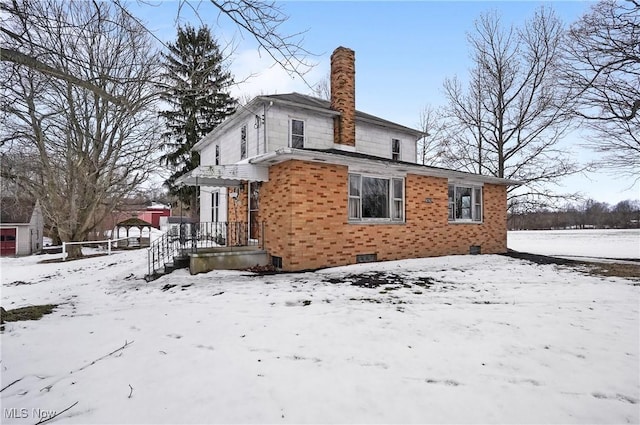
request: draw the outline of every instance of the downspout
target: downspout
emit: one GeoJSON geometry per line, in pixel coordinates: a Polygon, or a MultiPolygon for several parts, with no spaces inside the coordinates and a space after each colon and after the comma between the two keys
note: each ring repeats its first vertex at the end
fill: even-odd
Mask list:
{"type": "Polygon", "coordinates": [[[263,153],[267,153],[267,122],[266,118],[267,108],[266,102],[264,102],[263,105],[263,153]]]}

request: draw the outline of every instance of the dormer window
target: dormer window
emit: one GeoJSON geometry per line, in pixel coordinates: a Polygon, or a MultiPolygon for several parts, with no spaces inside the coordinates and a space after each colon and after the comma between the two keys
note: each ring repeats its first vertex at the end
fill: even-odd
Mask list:
{"type": "Polygon", "coordinates": [[[398,139],[392,139],[392,160],[400,161],[400,140],[398,139]]]}
{"type": "Polygon", "coordinates": [[[291,119],[291,134],[290,147],[300,149],[304,148],[304,121],[295,119],[291,119]]]}

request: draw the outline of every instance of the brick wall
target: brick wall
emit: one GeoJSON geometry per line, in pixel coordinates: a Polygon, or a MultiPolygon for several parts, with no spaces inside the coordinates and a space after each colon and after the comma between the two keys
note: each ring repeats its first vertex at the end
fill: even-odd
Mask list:
{"type": "Polygon", "coordinates": [[[248,205],[247,203],[248,197],[246,181],[241,191],[236,188],[229,188],[227,196],[227,216],[229,222],[237,222],[246,223],[248,219],[248,205]],[[238,196],[234,198],[232,194],[237,192],[238,196]]]}
{"type": "Polygon", "coordinates": [[[271,255],[283,257],[283,270],[300,270],[350,264],[355,263],[356,254],[377,254],[378,260],[392,260],[456,254],[468,254],[471,245],[480,245],[483,253],[506,253],[506,190],[504,186],[485,185],[483,189],[484,203],[484,220],[482,224],[449,224],[447,218],[447,179],[414,175],[408,175],[406,179],[406,224],[349,224],[347,218],[347,188],[348,170],[345,166],[297,161],[288,161],[270,168],[269,182],[263,183],[260,193],[260,220],[265,222],[265,247],[271,255]],[[431,198],[433,203],[426,203],[425,198],[431,198]]]}
{"type": "Polygon", "coordinates": [[[341,115],[335,119],[334,128],[334,135],[335,143],[347,145],[351,146],[355,146],[355,66],[355,52],[350,49],[342,47],[338,47],[333,53],[331,57],[331,72],[330,76],[331,94],[331,108],[341,113],[341,115]]]}

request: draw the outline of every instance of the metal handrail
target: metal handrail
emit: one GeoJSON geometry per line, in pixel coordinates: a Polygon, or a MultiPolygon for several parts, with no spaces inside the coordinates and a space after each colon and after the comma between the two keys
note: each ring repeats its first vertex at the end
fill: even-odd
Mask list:
{"type": "Polygon", "coordinates": [[[226,247],[232,250],[234,247],[257,246],[263,248],[264,223],[253,223],[253,229],[245,222],[201,222],[199,223],[181,223],[178,232],[173,229],[165,233],[153,242],[148,249],[148,276],[154,276],[158,270],[186,253],[197,253],[199,249],[207,249],[217,247],[226,247]]]}
{"type": "Polygon", "coordinates": [[[148,250],[148,276],[152,276],[159,270],[167,264],[173,261],[176,256],[180,253],[180,241],[170,232],[165,232],[151,244],[148,250]]]}

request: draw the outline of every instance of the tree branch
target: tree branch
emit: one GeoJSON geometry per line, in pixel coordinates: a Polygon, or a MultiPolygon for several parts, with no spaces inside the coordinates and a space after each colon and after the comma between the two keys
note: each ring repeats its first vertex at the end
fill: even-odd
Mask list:
{"type": "Polygon", "coordinates": [[[101,88],[85,80],[78,78],[63,71],[52,67],[42,62],[31,56],[29,56],[15,50],[0,47],[0,60],[14,63],[28,67],[39,71],[43,73],[63,80],[89,90],[99,95],[103,98],[117,105],[124,105],[127,103],[122,99],[110,94],[101,88]]]}

